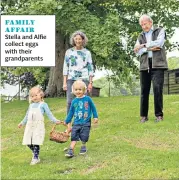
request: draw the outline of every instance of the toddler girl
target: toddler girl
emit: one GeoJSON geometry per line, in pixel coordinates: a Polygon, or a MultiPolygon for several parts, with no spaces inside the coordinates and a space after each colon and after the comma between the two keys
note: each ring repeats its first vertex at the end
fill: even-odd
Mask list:
{"type": "Polygon", "coordinates": [[[20,128],[24,125],[26,125],[23,140],[23,145],[27,145],[32,151],[33,153],[33,157],[31,162],[30,165],[34,165],[40,162],[39,155],[40,149],[40,145],[42,145],[44,140],[45,135],[44,116],[43,118],[44,113],[46,113],[48,117],[52,122],[57,124],[61,124],[61,121],[57,120],[53,115],[48,106],[43,100],[44,94],[40,87],[36,86],[32,88],[29,93],[29,102],[30,104],[27,112],[25,117],[24,118],[18,125],[19,129],[20,128]]]}

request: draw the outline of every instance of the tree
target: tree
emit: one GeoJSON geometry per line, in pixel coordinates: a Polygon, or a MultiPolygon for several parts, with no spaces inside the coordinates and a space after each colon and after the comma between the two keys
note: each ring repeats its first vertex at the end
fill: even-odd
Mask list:
{"type": "Polygon", "coordinates": [[[21,86],[21,90],[23,90],[25,88],[29,89],[33,86],[37,85],[37,84],[42,86],[42,87],[45,91],[47,84],[47,80],[49,76],[49,68],[43,68],[45,67],[37,68],[33,68],[9,67],[4,67],[2,68],[1,69],[1,84],[2,86],[5,84],[15,85],[20,84],[21,86]]]}
{"type": "Polygon", "coordinates": [[[179,57],[171,57],[169,58],[168,59],[168,64],[169,70],[175,69],[179,68],[179,57]]]}
{"type": "MultiPolygon", "coordinates": [[[[93,55],[93,60],[96,67],[100,68],[104,67],[112,71],[116,78],[120,82],[131,81],[130,73],[137,74],[138,72],[133,60],[134,56],[133,49],[134,44],[141,29],[138,23],[139,16],[145,13],[149,13],[154,20],[154,24],[159,24],[165,27],[169,38],[173,32],[173,27],[178,27],[179,25],[177,12],[179,8],[177,4],[176,0],[145,0],[147,1],[139,0],[134,1],[132,0],[77,0],[50,0],[46,1],[34,0],[19,0],[17,4],[10,0],[3,5],[5,15],[6,14],[56,14],[56,66],[50,69],[50,72],[48,86],[46,92],[50,96],[57,96],[61,90],[63,78],[62,79],[63,58],[66,50],[69,46],[69,37],[71,33],[79,29],[83,30],[87,35],[89,39],[88,47],[91,51],[93,55]],[[127,48],[124,48],[122,44],[122,38],[125,38],[127,42],[127,48]]],[[[171,47],[171,43],[167,42],[167,48],[171,47]]]]}

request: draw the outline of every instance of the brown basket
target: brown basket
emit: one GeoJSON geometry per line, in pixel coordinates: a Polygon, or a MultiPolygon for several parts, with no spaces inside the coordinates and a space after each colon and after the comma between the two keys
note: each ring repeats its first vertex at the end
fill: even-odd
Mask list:
{"type": "Polygon", "coordinates": [[[70,136],[67,132],[56,132],[55,129],[56,125],[54,125],[51,132],[50,133],[50,140],[53,141],[54,141],[58,143],[63,143],[67,142],[70,136]]]}

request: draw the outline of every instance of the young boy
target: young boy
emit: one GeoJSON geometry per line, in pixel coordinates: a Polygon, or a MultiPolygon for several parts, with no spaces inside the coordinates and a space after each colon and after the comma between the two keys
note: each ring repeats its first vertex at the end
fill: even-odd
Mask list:
{"type": "MultiPolygon", "coordinates": [[[[98,122],[98,116],[95,105],[90,97],[85,95],[86,89],[87,89],[85,84],[83,81],[79,80],[78,80],[73,83],[72,90],[76,97],[72,102],[70,109],[70,110],[65,121],[64,122],[65,126],[67,123],[69,127],[69,123],[71,123],[73,116],[74,118],[74,120],[72,128],[71,137],[71,142],[70,147],[65,155],[67,157],[73,157],[74,155],[74,149],[77,141],[81,140],[82,141],[82,145],[80,150],[80,154],[84,154],[87,152],[86,145],[87,140],[88,142],[90,132],[91,122],[91,115],[93,112],[94,123],[97,124],[98,122]]],[[[70,132],[70,128],[69,128],[68,128],[68,132],[70,132]]]]}

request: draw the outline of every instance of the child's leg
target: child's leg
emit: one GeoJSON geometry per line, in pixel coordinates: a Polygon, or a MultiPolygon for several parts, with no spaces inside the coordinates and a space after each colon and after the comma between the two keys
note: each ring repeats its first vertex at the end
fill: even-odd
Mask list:
{"type": "Polygon", "coordinates": [[[80,134],[80,140],[82,141],[82,145],[80,150],[80,154],[85,154],[87,151],[86,146],[86,142],[88,142],[90,131],[90,126],[84,126],[81,131],[80,134]]]}
{"type": "Polygon", "coordinates": [[[71,141],[70,147],[66,153],[65,155],[66,157],[70,157],[70,158],[74,156],[74,150],[76,143],[76,141],[71,141]]]}
{"type": "Polygon", "coordinates": [[[33,153],[34,149],[34,147],[31,143],[31,145],[27,145],[32,151],[33,153]]]}
{"type": "Polygon", "coordinates": [[[76,143],[79,139],[79,135],[80,129],[82,127],[78,126],[74,126],[72,127],[71,138],[71,142],[70,147],[66,153],[65,156],[68,157],[73,157],[74,155],[74,150],[76,143]]]}
{"type": "Polygon", "coordinates": [[[83,142],[82,140],[82,146],[86,146],[86,142],[83,142]]]}
{"type": "Polygon", "coordinates": [[[76,146],[76,141],[71,141],[70,147],[74,152],[75,144],[76,146]]]}
{"type": "Polygon", "coordinates": [[[73,126],[72,128],[71,137],[71,141],[70,148],[74,151],[75,146],[77,141],[79,141],[79,136],[81,128],[81,126],[73,126]]]}
{"type": "Polygon", "coordinates": [[[38,145],[34,145],[34,152],[33,150],[34,154],[34,159],[39,159],[40,146],[38,145]]]}

